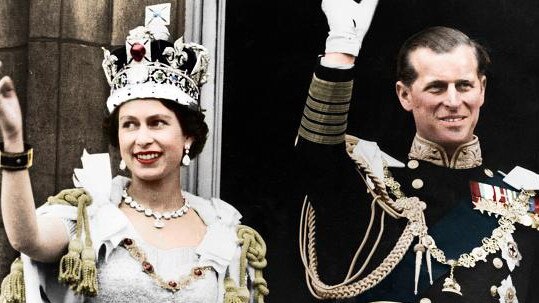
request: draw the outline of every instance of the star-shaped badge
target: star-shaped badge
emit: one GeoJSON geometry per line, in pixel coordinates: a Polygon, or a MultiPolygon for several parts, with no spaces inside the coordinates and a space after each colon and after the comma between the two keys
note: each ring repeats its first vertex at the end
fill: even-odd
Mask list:
{"type": "Polygon", "coordinates": [[[516,266],[519,266],[519,263],[522,258],[522,256],[518,248],[517,244],[514,240],[511,234],[508,234],[505,239],[501,241],[500,245],[502,256],[506,261],[509,269],[513,271],[516,266]]]}

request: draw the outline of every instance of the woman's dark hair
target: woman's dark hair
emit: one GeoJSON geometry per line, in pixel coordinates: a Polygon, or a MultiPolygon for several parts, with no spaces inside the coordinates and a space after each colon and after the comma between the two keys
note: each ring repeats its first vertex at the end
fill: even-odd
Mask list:
{"type": "MultiPolygon", "coordinates": [[[[204,121],[205,115],[201,112],[189,109],[188,107],[168,100],[157,100],[170,110],[174,112],[180,124],[184,136],[194,139],[189,151],[189,155],[191,159],[195,158],[202,150],[206,142],[208,133],[208,126],[204,121]]],[[[119,124],[119,111],[120,105],[114,109],[114,111],[104,119],[103,126],[103,130],[111,145],[117,148],[119,147],[119,140],[118,136],[119,124]]]]}

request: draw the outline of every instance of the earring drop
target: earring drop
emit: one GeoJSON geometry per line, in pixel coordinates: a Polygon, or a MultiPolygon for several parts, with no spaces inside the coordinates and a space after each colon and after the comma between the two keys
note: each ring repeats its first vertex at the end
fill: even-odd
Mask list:
{"type": "Polygon", "coordinates": [[[190,157],[189,156],[189,149],[190,148],[186,147],[184,153],[184,157],[183,155],[182,161],[181,161],[184,166],[189,166],[189,165],[191,161],[190,157]]]}
{"type": "Polygon", "coordinates": [[[124,170],[126,169],[126,164],[124,160],[122,159],[119,164],[119,169],[123,171],[124,170]]]}

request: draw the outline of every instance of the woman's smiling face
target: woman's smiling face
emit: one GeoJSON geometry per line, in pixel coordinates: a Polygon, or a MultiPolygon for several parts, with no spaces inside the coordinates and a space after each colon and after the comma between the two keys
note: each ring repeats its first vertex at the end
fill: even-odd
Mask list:
{"type": "Polygon", "coordinates": [[[158,99],[140,99],[124,103],[119,109],[118,126],[119,147],[122,158],[131,172],[133,178],[148,181],[154,181],[173,176],[178,177],[184,149],[189,147],[192,143],[192,139],[185,136],[175,113],[163,105],[158,99]]]}

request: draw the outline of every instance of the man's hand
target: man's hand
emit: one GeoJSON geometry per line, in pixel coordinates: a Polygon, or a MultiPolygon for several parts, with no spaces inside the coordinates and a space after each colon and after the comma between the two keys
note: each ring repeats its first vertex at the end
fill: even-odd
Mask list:
{"type": "Polygon", "coordinates": [[[348,54],[353,56],[357,56],[362,45],[362,41],[368,30],[378,2],[378,0],[364,0],[360,1],[348,0],[322,0],[322,9],[326,16],[330,30],[326,42],[326,54],[331,53],[337,53],[348,54]]]}
{"type": "Polygon", "coordinates": [[[15,152],[19,152],[23,150],[8,150],[11,149],[22,149],[22,116],[20,107],[13,82],[10,77],[5,76],[0,79],[0,127],[5,146],[6,151],[15,152]]]}

